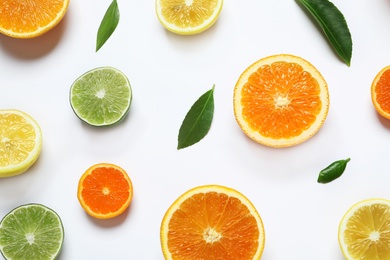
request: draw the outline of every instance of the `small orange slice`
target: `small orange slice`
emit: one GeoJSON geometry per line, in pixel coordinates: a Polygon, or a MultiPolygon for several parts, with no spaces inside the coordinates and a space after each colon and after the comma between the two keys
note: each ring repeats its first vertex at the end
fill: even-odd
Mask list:
{"type": "Polygon", "coordinates": [[[68,8],[69,0],[27,0],[23,1],[17,0],[0,0],[0,33],[16,38],[31,38],[39,36],[54,28],[63,18],[68,8]]]}
{"type": "Polygon", "coordinates": [[[286,147],[296,145],[305,141],[314,135],[322,126],[328,113],[329,105],[329,96],[326,82],[320,73],[312,64],[300,57],[287,54],[279,54],[261,59],[248,67],[241,75],[234,89],[234,111],[237,122],[245,134],[258,143],[273,147],[286,147]]]}
{"type": "Polygon", "coordinates": [[[388,119],[390,119],[390,66],[386,66],[388,67],[383,68],[376,76],[373,81],[371,88],[371,95],[373,104],[377,112],[384,117],[388,119]]]}
{"type": "Polygon", "coordinates": [[[101,163],[92,166],[83,174],[79,181],[78,188],[78,200],[85,211],[90,215],[96,218],[105,219],[116,217],[125,211],[131,203],[133,192],[132,182],[125,171],[117,165],[105,163],[101,163]]]}
{"type": "Polygon", "coordinates": [[[194,188],[186,192],[177,199],[170,207],[166,213],[162,221],[160,234],[162,250],[166,260],[203,259],[244,260],[260,259],[264,248],[265,238],[265,234],[263,224],[260,216],[254,206],[244,195],[237,191],[227,187],[212,185],[207,185],[194,188]]]}

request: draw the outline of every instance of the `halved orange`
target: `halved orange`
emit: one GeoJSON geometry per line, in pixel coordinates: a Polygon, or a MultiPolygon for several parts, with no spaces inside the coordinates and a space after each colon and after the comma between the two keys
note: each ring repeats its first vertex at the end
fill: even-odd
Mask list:
{"type": "Polygon", "coordinates": [[[261,59],[252,64],[242,73],[234,89],[234,111],[236,120],[245,134],[258,143],[273,147],[286,147],[296,145],[305,141],[314,135],[323,125],[329,110],[329,95],[326,81],[320,73],[312,64],[300,57],[288,54],[279,54],[261,59]]]}
{"type": "Polygon", "coordinates": [[[125,171],[120,167],[116,165],[107,163],[101,163],[92,166],[83,174],[79,181],[77,194],[79,202],[85,211],[90,215],[96,218],[105,219],[116,217],[125,211],[129,206],[131,202],[133,194],[133,188],[131,180],[125,171]]]}
{"type": "Polygon", "coordinates": [[[233,189],[227,187],[216,185],[207,185],[193,188],[182,195],[171,205],[164,216],[161,226],[160,235],[163,254],[166,260],[199,259],[247,260],[260,259],[264,249],[265,239],[265,233],[262,220],[255,207],[243,194],[233,189]]]}
{"type": "Polygon", "coordinates": [[[0,0],[0,33],[16,38],[31,38],[39,36],[54,28],[63,18],[68,8],[69,0],[30,0],[26,1],[14,0],[0,0]]]}
{"type": "Polygon", "coordinates": [[[373,104],[377,112],[384,117],[388,119],[390,119],[390,66],[387,66],[381,70],[376,76],[373,81],[371,87],[371,96],[373,104]]]}

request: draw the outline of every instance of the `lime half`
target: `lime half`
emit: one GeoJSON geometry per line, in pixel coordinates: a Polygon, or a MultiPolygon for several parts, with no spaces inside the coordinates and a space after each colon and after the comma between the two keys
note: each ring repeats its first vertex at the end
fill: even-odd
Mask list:
{"type": "Polygon", "coordinates": [[[111,67],[101,67],[89,71],[81,76],[72,84],[70,92],[70,103],[73,110],[80,119],[88,124],[95,126],[109,126],[120,122],[127,116],[132,100],[132,92],[129,80],[123,72],[111,67]]]}
{"type": "Polygon", "coordinates": [[[64,229],[60,217],[52,210],[40,204],[26,204],[16,208],[7,214],[0,223],[0,250],[5,259],[10,260],[38,260],[55,259],[61,250],[64,238],[64,229]]]}

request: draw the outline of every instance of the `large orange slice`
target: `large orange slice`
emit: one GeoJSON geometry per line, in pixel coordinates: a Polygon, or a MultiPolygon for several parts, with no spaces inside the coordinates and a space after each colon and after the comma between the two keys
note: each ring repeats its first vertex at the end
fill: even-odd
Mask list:
{"type": "Polygon", "coordinates": [[[127,209],[131,202],[133,194],[133,188],[132,183],[126,172],[120,167],[113,164],[101,163],[92,166],[83,174],[79,181],[77,197],[84,210],[90,215],[96,218],[103,219],[113,218],[121,214],[127,209]]]}
{"type": "Polygon", "coordinates": [[[264,248],[265,238],[265,234],[263,224],[260,216],[254,206],[244,195],[237,191],[226,187],[214,185],[207,185],[194,188],[186,192],[182,195],[170,206],[163,219],[161,226],[161,245],[165,260],[204,259],[245,260],[260,259],[264,248]]]}
{"type": "Polygon", "coordinates": [[[373,104],[377,112],[384,117],[388,119],[390,119],[390,66],[388,66],[384,68],[377,74],[372,83],[371,90],[371,95],[373,104]]]}
{"type": "Polygon", "coordinates": [[[39,36],[50,30],[60,22],[64,16],[68,8],[69,0],[26,0],[22,1],[18,0],[0,0],[0,33],[16,38],[31,38],[39,36]]]}
{"type": "Polygon", "coordinates": [[[249,66],[241,75],[234,89],[234,111],[237,122],[246,135],[257,142],[272,147],[287,147],[301,143],[313,136],[323,124],[328,113],[329,105],[329,97],[327,83],[320,73],[312,64],[300,57],[287,54],[281,54],[263,58],[249,66]]]}

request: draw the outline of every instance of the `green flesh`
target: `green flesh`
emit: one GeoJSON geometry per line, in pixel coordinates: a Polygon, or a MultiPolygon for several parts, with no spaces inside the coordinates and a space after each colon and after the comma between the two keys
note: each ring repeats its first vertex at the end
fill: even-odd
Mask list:
{"type": "Polygon", "coordinates": [[[123,120],[126,116],[130,107],[132,98],[132,92],[130,84],[126,76],[121,72],[116,69],[109,67],[103,67],[101,68],[97,68],[87,72],[76,80],[71,87],[70,96],[70,102],[73,110],[80,119],[89,124],[95,126],[106,126],[116,124],[123,120]]]}
{"type": "Polygon", "coordinates": [[[64,237],[64,232],[61,220],[57,214],[52,210],[40,204],[28,204],[16,208],[5,216],[0,223],[0,250],[6,260],[38,260],[55,259],[61,250],[64,237]]]}

